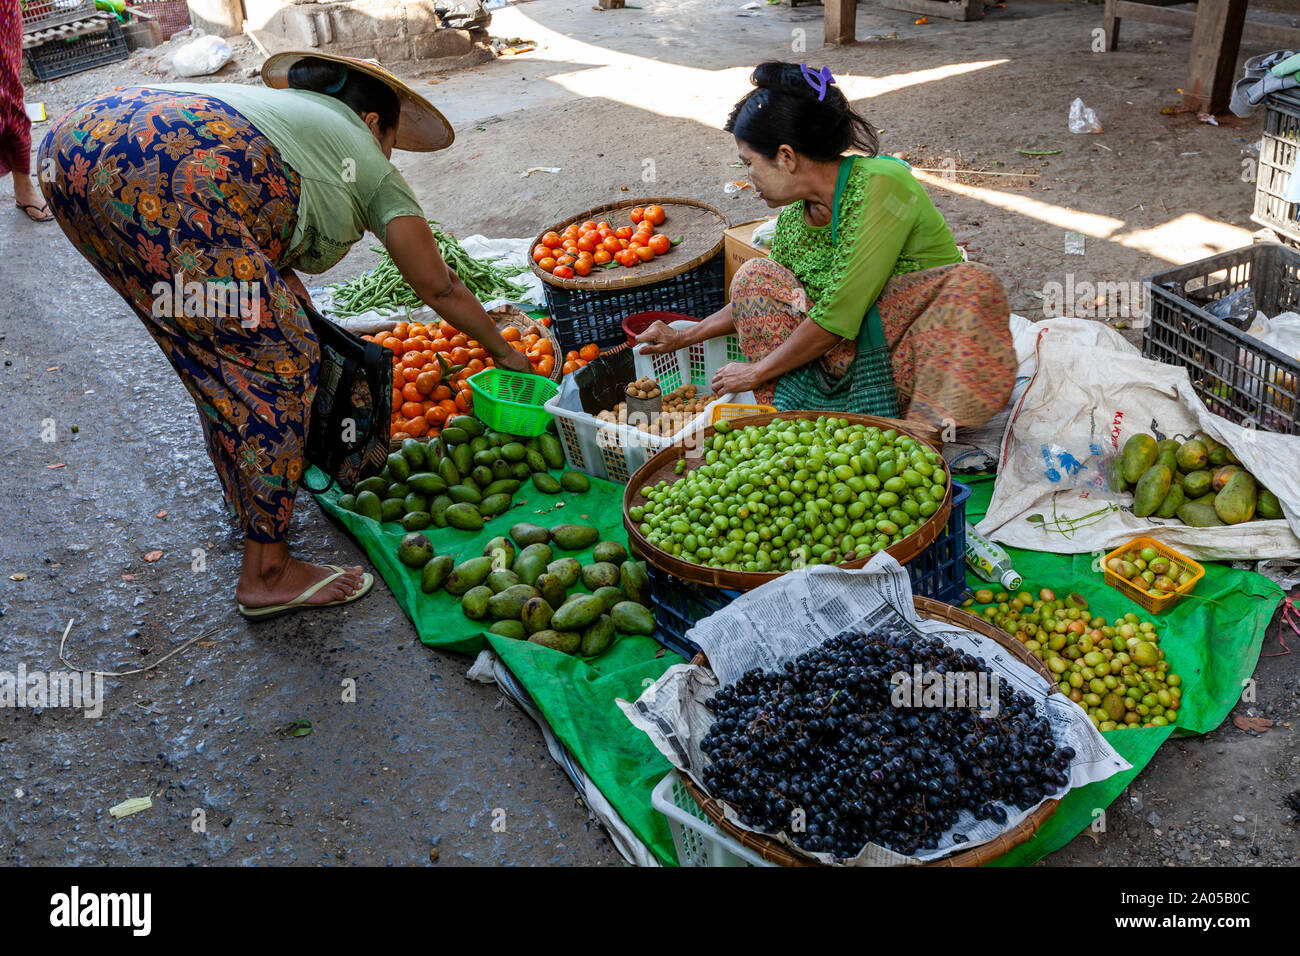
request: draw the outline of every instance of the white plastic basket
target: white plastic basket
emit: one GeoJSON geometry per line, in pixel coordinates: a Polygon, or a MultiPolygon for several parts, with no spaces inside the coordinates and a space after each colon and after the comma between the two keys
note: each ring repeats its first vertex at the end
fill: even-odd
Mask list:
{"type": "MultiPolygon", "coordinates": [[[[747,361],[739,348],[738,338],[734,333],[704,341],[673,352],[654,355],[642,354],[639,348],[634,348],[634,364],[637,377],[651,376],[657,380],[665,394],[690,383],[707,391],[715,373],[726,364],[747,361]]],[[[698,324],[687,320],[677,320],[667,324],[674,329],[688,329],[698,324]]]]}
{"type": "Polygon", "coordinates": [[[685,867],[739,867],[746,866],[769,867],[776,866],[744,846],[720,829],[702,810],[687,791],[677,772],[673,770],[653,790],[651,796],[652,807],[667,818],[676,849],[679,865],[685,867]]]}
{"type": "MultiPolygon", "coordinates": [[[[543,406],[554,418],[570,469],[623,484],[650,458],[664,448],[681,443],[689,436],[708,427],[713,407],[719,404],[753,404],[753,392],[748,392],[723,395],[710,404],[683,428],[671,436],[655,435],[631,426],[601,420],[583,411],[562,407],[562,392],[543,406]]],[[[657,379],[665,395],[684,385],[693,384],[707,393],[715,372],[725,364],[744,360],[734,335],[711,339],[675,352],[645,356],[634,350],[634,368],[636,377],[650,376],[657,379]]],[[[680,320],[670,325],[680,328],[695,324],[680,320]]]]}

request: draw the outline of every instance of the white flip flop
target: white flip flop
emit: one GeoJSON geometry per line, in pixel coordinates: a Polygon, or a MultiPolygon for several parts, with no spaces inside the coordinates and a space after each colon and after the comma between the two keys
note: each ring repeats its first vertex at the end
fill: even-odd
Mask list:
{"type": "Polygon", "coordinates": [[[306,609],[326,608],[353,602],[369,593],[374,583],[374,576],[368,572],[363,572],[361,586],[354,592],[341,600],[320,604],[308,604],[307,601],[318,592],[335,581],[346,573],[345,569],[335,565],[325,565],[336,573],[325,578],[303,591],[298,597],[287,603],[263,607],[250,608],[242,604],[238,604],[239,612],[246,618],[252,620],[263,620],[306,609]]]}

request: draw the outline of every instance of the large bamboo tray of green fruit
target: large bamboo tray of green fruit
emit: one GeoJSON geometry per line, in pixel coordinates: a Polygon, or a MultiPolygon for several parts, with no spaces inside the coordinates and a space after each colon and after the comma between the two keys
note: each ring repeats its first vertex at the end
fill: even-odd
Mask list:
{"type": "MultiPolygon", "coordinates": [[[[629,479],[623,499],[624,525],[637,551],[654,566],[681,579],[720,588],[750,590],[780,576],[784,571],[739,571],[687,561],[652,544],[640,530],[641,521],[633,520],[632,509],[647,500],[640,496],[643,489],[663,481],[672,483],[705,463],[703,454],[692,457],[692,450],[680,443],[663,450],[650,459],[629,479]]],[[[943,532],[950,516],[952,501],[952,484],[939,451],[928,439],[926,430],[898,420],[848,413],[832,415],[815,411],[798,410],[763,414],[721,421],[705,430],[700,441],[702,450],[710,447],[714,435],[764,426],[773,421],[813,421],[823,418],[834,418],[847,424],[895,431],[898,439],[906,437],[922,447],[935,477],[942,475],[945,488],[940,501],[929,503],[933,510],[915,530],[882,548],[903,565],[927,549],[943,532]]],[[[874,555],[874,550],[850,559],[834,562],[839,568],[862,568],[874,555]]],[[[886,510],[897,510],[902,500],[885,506],[886,510]]],[[[874,505],[868,505],[863,514],[871,516],[874,505]]],[[[927,477],[926,482],[933,488],[935,479],[927,477]]]]}
{"type": "MultiPolygon", "coordinates": [[[[959,628],[976,632],[994,641],[1048,682],[1051,693],[1062,694],[1053,674],[1043,661],[1005,633],[977,616],[926,597],[914,596],[913,602],[919,616],[926,619],[946,622],[959,628]]],[[[799,856],[774,839],[761,833],[739,827],[725,816],[721,802],[710,796],[686,774],[680,774],[686,789],[703,811],[719,828],[767,861],[778,865],[804,867],[825,865],[810,857],[799,856]]],[[[1059,799],[1047,799],[1015,826],[991,840],[969,849],[920,865],[932,867],[969,867],[980,866],[998,858],[1030,839],[1059,806],[1059,799]]],[[[700,652],[691,661],[692,665],[708,667],[707,657],[700,652]]]]}

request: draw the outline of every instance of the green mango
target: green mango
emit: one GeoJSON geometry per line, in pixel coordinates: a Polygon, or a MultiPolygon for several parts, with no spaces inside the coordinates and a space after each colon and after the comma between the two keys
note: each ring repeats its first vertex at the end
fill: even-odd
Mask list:
{"type": "Polygon", "coordinates": [[[1283,518],[1284,516],[1279,499],[1270,491],[1262,487],[1258,489],[1256,511],[1256,518],[1270,520],[1283,518]]]}
{"type": "Polygon", "coordinates": [[[473,464],[476,466],[485,466],[490,467],[500,458],[496,450],[489,448],[477,453],[473,454],[473,464]]]}
{"type": "Polygon", "coordinates": [[[539,437],[538,447],[550,470],[564,468],[565,460],[563,448],[558,438],[548,433],[539,437]]]}
{"type": "Polygon", "coordinates": [[[470,475],[473,468],[473,453],[468,445],[458,445],[452,450],[451,458],[457,469],[463,478],[470,475]]]}
{"type": "Polygon", "coordinates": [[[355,509],[356,513],[377,522],[382,522],[382,503],[379,497],[372,491],[362,491],[357,495],[355,509]]]}
{"type": "Polygon", "coordinates": [[[558,576],[545,571],[536,578],[533,585],[552,608],[560,606],[564,603],[567,593],[567,589],[563,581],[558,576]]]}
{"type": "Polygon", "coordinates": [[[1154,513],[1168,493],[1172,483],[1172,471],[1164,465],[1156,464],[1150,467],[1141,475],[1134,493],[1134,503],[1133,514],[1139,517],[1147,517],[1154,513]]]}
{"type": "Polygon", "coordinates": [[[582,551],[594,545],[599,539],[599,530],[593,527],[570,524],[555,525],[551,530],[551,539],[560,549],[568,551],[582,551]]]}
{"type": "Polygon", "coordinates": [[[521,553],[516,559],[512,569],[524,584],[534,585],[545,571],[547,563],[540,554],[531,554],[521,553]]]}
{"type": "Polygon", "coordinates": [[[1167,451],[1177,452],[1181,444],[1177,439],[1165,439],[1157,442],[1157,457],[1167,451]]]}
{"type": "Polygon", "coordinates": [[[448,522],[446,516],[446,511],[453,503],[449,496],[445,495],[440,495],[431,500],[429,511],[434,525],[439,528],[444,528],[448,526],[448,522]]]}
{"type": "Polygon", "coordinates": [[[595,621],[604,611],[603,601],[594,595],[578,595],[575,600],[567,601],[555,612],[551,622],[554,629],[562,631],[580,631],[595,621]]]}
{"type": "Polygon", "coordinates": [[[336,506],[343,510],[351,512],[355,510],[356,498],[355,494],[342,494],[335,502],[336,506]]]}
{"type": "Polygon", "coordinates": [[[1155,464],[1159,464],[1169,469],[1171,476],[1177,473],[1177,464],[1176,451],[1173,449],[1167,449],[1158,453],[1155,464]]]}
{"type": "Polygon", "coordinates": [[[601,654],[612,644],[616,633],[616,628],[612,619],[609,615],[603,614],[583,631],[579,652],[582,656],[591,657],[601,654]]]}
{"type": "Polygon", "coordinates": [[[490,572],[485,583],[494,593],[500,593],[510,587],[521,583],[519,578],[510,570],[501,567],[490,572]]]}
{"type": "Polygon", "coordinates": [[[518,584],[510,587],[499,593],[492,596],[489,600],[489,611],[498,619],[520,620],[523,607],[531,598],[539,597],[538,592],[533,588],[525,584],[518,584]]]}
{"type": "Polygon", "coordinates": [[[435,555],[434,548],[431,541],[421,533],[413,532],[407,534],[402,538],[398,548],[397,555],[401,562],[414,569],[422,569],[435,555]]]}
{"type": "Polygon", "coordinates": [[[496,478],[491,468],[487,466],[475,466],[471,471],[471,479],[481,488],[485,488],[496,480],[496,478]]]}
{"type": "Polygon", "coordinates": [[[1121,454],[1120,464],[1121,472],[1125,480],[1132,484],[1136,484],[1144,473],[1153,465],[1157,456],[1157,443],[1150,434],[1136,434],[1127,439],[1121,454]]]}
{"type": "Polygon", "coordinates": [[[652,614],[648,608],[631,601],[625,601],[618,604],[611,610],[610,615],[617,630],[622,633],[629,634],[653,635],[655,627],[655,622],[652,614]]]}
{"type": "Polygon", "coordinates": [[[1224,526],[1224,524],[1218,517],[1213,503],[1202,500],[1185,502],[1176,512],[1178,518],[1188,526],[1197,527],[1211,527],[1224,526]]]}
{"type": "Polygon", "coordinates": [[[550,563],[553,558],[553,552],[550,546],[544,543],[539,542],[526,546],[520,553],[520,557],[526,556],[531,557],[536,556],[541,558],[544,566],[550,563]]]}
{"type": "Polygon", "coordinates": [[[530,634],[547,629],[551,623],[554,612],[551,606],[544,598],[537,596],[528,599],[521,608],[520,619],[526,631],[530,634]]]}
{"type": "Polygon", "coordinates": [[[428,511],[430,503],[430,498],[421,492],[412,491],[402,499],[403,504],[406,512],[428,511]]]}
{"type": "Polygon", "coordinates": [[[469,441],[469,436],[464,429],[456,427],[444,427],[439,435],[442,441],[449,446],[459,447],[469,441]]]}
{"type": "Polygon", "coordinates": [[[462,479],[460,473],[452,459],[448,456],[439,460],[438,471],[439,475],[448,487],[459,485],[462,479]]]}
{"type": "Polygon", "coordinates": [[[579,472],[567,471],[560,476],[560,483],[563,489],[571,493],[585,493],[590,490],[590,482],[587,476],[579,472]]]}
{"type": "Polygon", "coordinates": [[[382,498],[387,496],[388,487],[391,482],[379,476],[375,476],[365,479],[357,483],[354,487],[354,493],[359,494],[365,491],[370,492],[382,498]]]}
{"type": "Polygon", "coordinates": [[[407,438],[402,442],[401,451],[407,462],[412,472],[419,472],[428,467],[428,456],[426,444],[414,438],[407,438]]]}
{"type": "Polygon", "coordinates": [[[1195,438],[1182,444],[1179,448],[1176,456],[1178,469],[1185,473],[1189,473],[1205,469],[1209,462],[1208,451],[1203,441],[1195,438]]]}
{"type": "Polygon", "coordinates": [[[429,512],[425,511],[415,511],[404,515],[401,519],[401,523],[405,531],[419,531],[428,528],[432,522],[432,518],[429,512]]]}
{"type": "Polygon", "coordinates": [[[534,449],[527,449],[524,460],[530,472],[544,472],[548,470],[547,463],[545,459],[540,452],[534,449]]]}
{"type": "Polygon", "coordinates": [[[459,596],[467,593],[470,589],[484,584],[493,569],[491,559],[487,557],[476,557],[463,562],[456,567],[444,583],[444,589],[452,595],[459,596]]]}
{"type": "Polygon", "coordinates": [[[486,556],[501,559],[493,563],[497,568],[508,569],[514,562],[516,555],[515,545],[507,538],[503,536],[497,536],[490,540],[485,546],[482,553],[486,556]]]}
{"type": "Polygon", "coordinates": [[[537,472],[532,474],[531,480],[535,488],[540,492],[546,494],[559,494],[561,490],[561,484],[552,476],[546,472],[537,472]]]}
{"type": "Polygon", "coordinates": [[[1155,512],[1156,516],[1162,518],[1171,518],[1175,517],[1177,510],[1186,500],[1184,489],[1178,485],[1172,485],[1164,500],[1155,512]]]}
{"type": "Polygon", "coordinates": [[[617,586],[620,580],[620,567],[607,562],[596,562],[582,568],[581,579],[583,583],[590,591],[594,592],[603,587],[617,586]]]}
{"type": "Polygon", "coordinates": [[[508,462],[503,459],[496,459],[491,466],[491,470],[494,480],[498,481],[512,479],[514,472],[513,466],[508,462]]]}
{"type": "Polygon", "coordinates": [[[468,484],[459,484],[450,486],[447,492],[454,502],[460,503],[479,504],[482,499],[481,494],[477,488],[468,484]]]}
{"type": "Polygon", "coordinates": [[[570,556],[553,561],[547,565],[546,572],[558,578],[566,590],[577,583],[581,575],[582,566],[578,560],[570,556]]]}
{"type": "Polygon", "coordinates": [[[408,478],[411,473],[411,467],[406,458],[400,452],[395,452],[388,455],[386,467],[388,468],[389,472],[396,481],[403,482],[408,478]]]}
{"type": "Polygon", "coordinates": [[[429,496],[435,496],[446,492],[448,485],[440,475],[430,472],[420,472],[411,475],[406,482],[411,490],[429,496]]]}
{"type": "Polygon", "coordinates": [[[472,588],[464,594],[461,600],[462,613],[467,617],[473,620],[480,620],[488,617],[488,601],[494,595],[490,588],[480,585],[472,588]]]}
{"type": "Polygon", "coordinates": [[[641,561],[628,561],[620,566],[620,587],[630,600],[645,606],[649,606],[651,602],[651,587],[646,565],[641,561]]]}
{"type": "Polygon", "coordinates": [[[615,605],[628,599],[620,587],[606,586],[598,589],[594,592],[595,596],[602,600],[604,614],[610,612],[615,605]]]}
{"type": "Polygon", "coordinates": [[[511,468],[511,476],[522,483],[530,477],[531,470],[526,463],[516,463],[511,468]]]}
{"type": "Polygon", "coordinates": [[[1221,467],[1230,463],[1229,457],[1230,453],[1227,446],[1223,445],[1212,439],[1206,437],[1201,440],[1207,445],[1207,450],[1208,464],[1212,467],[1221,467]]]}
{"type": "Polygon", "coordinates": [[[492,446],[490,441],[484,436],[475,436],[470,438],[468,445],[470,449],[471,455],[476,454],[481,451],[489,450],[492,446]]]}
{"type": "Polygon", "coordinates": [[[512,496],[520,488],[520,481],[510,478],[496,480],[484,487],[482,492],[484,499],[495,494],[507,494],[512,496]]]}
{"type": "Polygon", "coordinates": [[[1214,504],[1215,511],[1220,520],[1229,525],[1239,524],[1251,520],[1254,516],[1257,506],[1257,484],[1253,476],[1242,469],[1232,475],[1216,496],[1214,504]]]}
{"type": "Polygon", "coordinates": [[[510,536],[519,546],[524,547],[537,543],[545,543],[550,541],[550,533],[548,529],[534,524],[520,523],[511,527],[510,536]]]}
{"type": "Polygon", "coordinates": [[[484,524],[484,519],[472,503],[455,503],[446,508],[444,513],[447,524],[456,529],[467,531],[478,531],[482,529],[484,524]]]}
{"type": "Polygon", "coordinates": [[[628,558],[627,549],[618,541],[602,541],[593,547],[593,560],[597,562],[605,562],[617,565],[623,564],[628,558]]]}
{"type": "Polygon", "coordinates": [[[1205,468],[1187,473],[1183,480],[1183,488],[1186,496],[1189,500],[1201,497],[1212,492],[1213,473],[1205,468]]]}
{"type": "Polygon", "coordinates": [[[488,496],[484,498],[479,506],[480,513],[487,519],[493,518],[504,513],[512,507],[513,501],[510,495],[502,493],[488,496]]]}
{"type": "Polygon", "coordinates": [[[527,639],[531,642],[571,655],[576,654],[580,648],[582,636],[579,632],[558,632],[551,629],[546,629],[533,634],[527,639]]]}
{"type": "Polygon", "coordinates": [[[526,630],[520,621],[510,620],[504,620],[495,622],[489,630],[489,633],[495,634],[518,640],[524,640],[528,636],[526,630]]]}
{"type": "Polygon", "coordinates": [[[442,555],[434,558],[427,563],[422,570],[420,589],[426,594],[436,592],[444,583],[453,568],[453,559],[447,555],[442,555]]]}
{"type": "Polygon", "coordinates": [[[501,447],[501,454],[504,459],[512,463],[517,463],[525,460],[526,456],[526,450],[524,446],[517,442],[511,442],[501,447]]]}
{"type": "Polygon", "coordinates": [[[485,432],[485,426],[477,419],[470,415],[460,415],[452,418],[447,422],[448,426],[461,429],[470,437],[477,437],[482,436],[485,432]]]}
{"type": "Polygon", "coordinates": [[[397,498],[390,498],[383,501],[381,505],[381,518],[383,522],[392,522],[397,521],[409,510],[405,507],[403,499],[397,498]]]}

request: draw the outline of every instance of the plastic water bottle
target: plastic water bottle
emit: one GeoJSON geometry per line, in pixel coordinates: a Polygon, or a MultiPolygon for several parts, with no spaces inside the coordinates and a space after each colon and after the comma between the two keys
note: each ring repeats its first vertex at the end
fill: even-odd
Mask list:
{"type": "Polygon", "coordinates": [[[1010,558],[1005,550],[977,533],[968,521],[965,526],[966,536],[966,558],[968,566],[983,580],[993,583],[999,583],[1007,592],[1013,592],[1021,587],[1022,578],[1014,569],[1010,558]]]}

